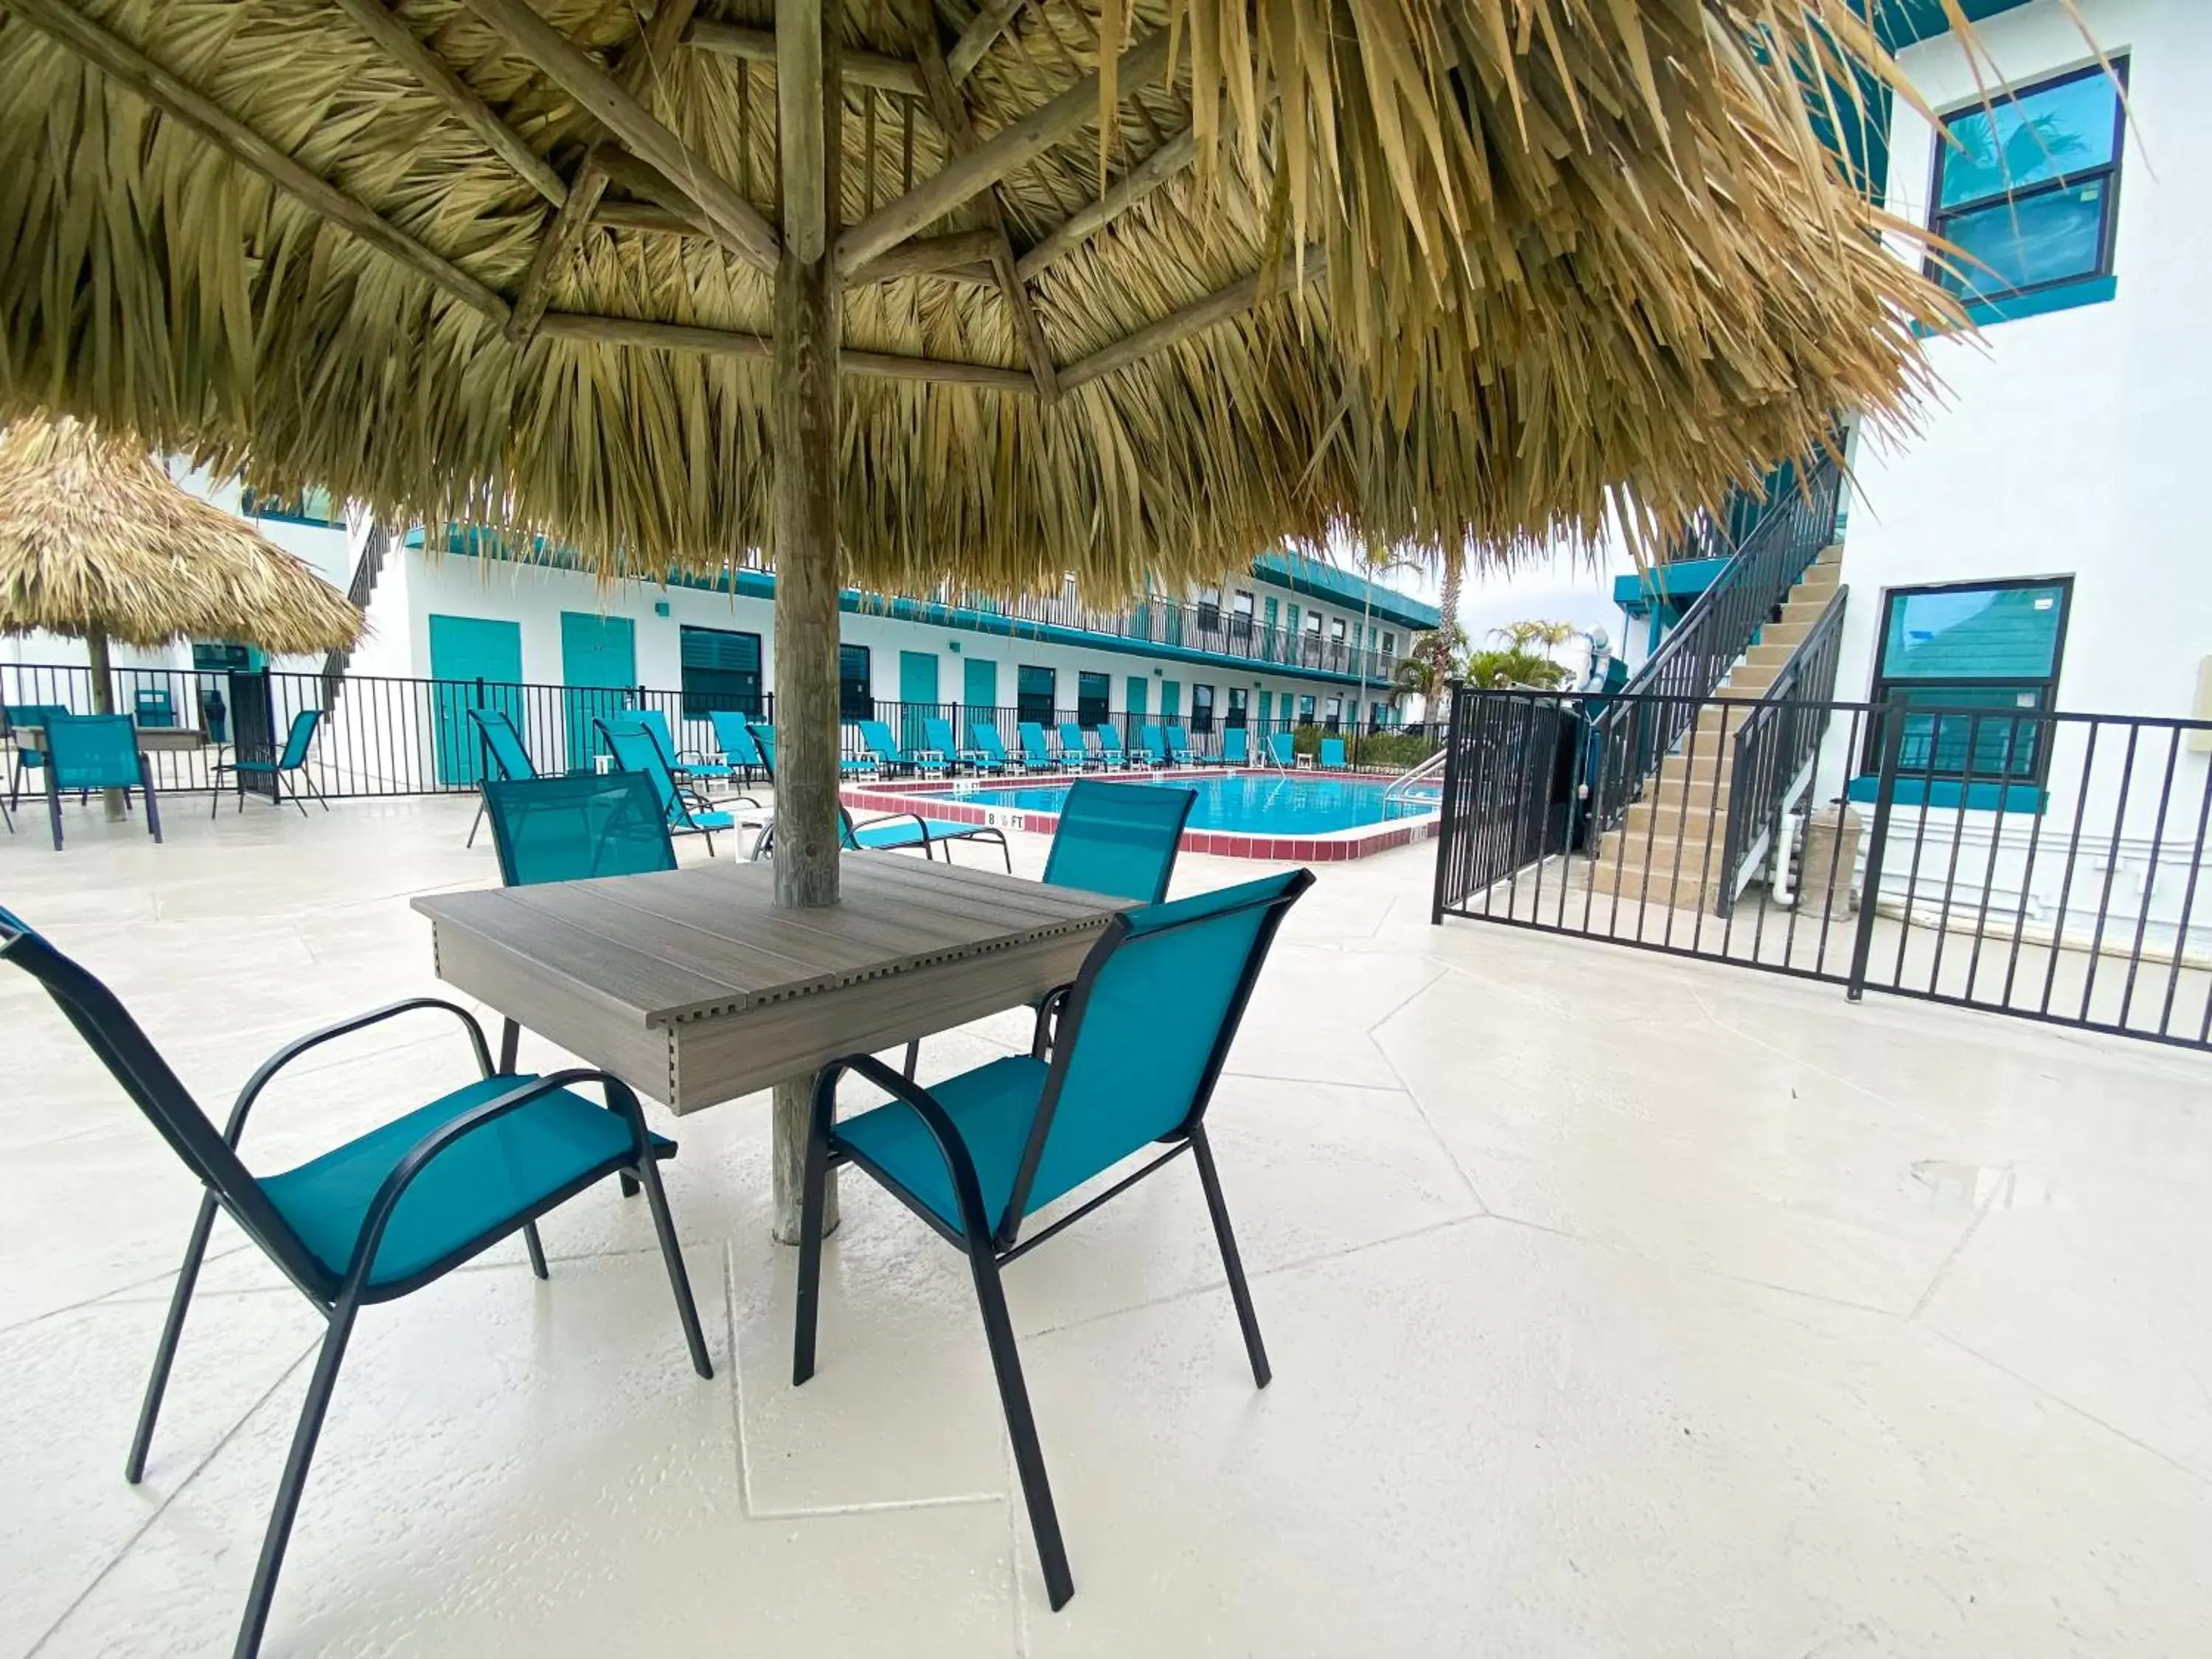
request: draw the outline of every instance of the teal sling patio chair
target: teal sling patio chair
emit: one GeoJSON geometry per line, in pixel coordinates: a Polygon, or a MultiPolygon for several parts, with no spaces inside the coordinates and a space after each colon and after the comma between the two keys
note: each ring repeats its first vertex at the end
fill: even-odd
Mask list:
{"type": "Polygon", "coordinates": [[[1145,725],[1140,727],[1141,751],[1146,765],[1158,766],[1167,764],[1170,758],[1167,743],[1161,726],[1155,725],[1145,725]]]}
{"type": "Polygon", "coordinates": [[[980,757],[981,769],[1002,772],[1025,769],[1025,763],[1021,757],[1009,754],[996,724],[994,720],[980,720],[971,722],[969,730],[974,747],[968,752],[980,757]]]}
{"type": "Polygon", "coordinates": [[[594,726],[619,771],[641,773],[650,781],[660,801],[664,820],[672,833],[701,834],[710,858],[713,854],[712,834],[716,830],[729,831],[737,828],[736,817],[728,811],[708,807],[678,786],[663,758],[659,744],[647,727],[619,715],[595,719],[594,726]]]}
{"type": "Polygon", "coordinates": [[[26,746],[22,727],[41,732],[54,716],[68,717],[72,711],[65,705],[17,704],[5,708],[6,729],[14,740],[14,756],[9,793],[9,805],[20,805],[21,785],[27,774],[40,772],[46,764],[43,750],[26,746]]]}
{"type": "Polygon", "coordinates": [[[126,714],[76,715],[59,712],[49,714],[43,729],[46,753],[43,769],[53,846],[57,853],[64,849],[61,796],[64,791],[121,790],[127,805],[131,791],[143,791],[147,828],[157,845],[163,840],[150,768],[137,747],[137,727],[126,714]]]}
{"type": "Polygon", "coordinates": [[[977,765],[975,751],[958,747],[951,720],[940,717],[925,718],[922,723],[926,748],[915,751],[917,760],[927,761],[933,757],[938,764],[933,769],[940,771],[954,770],[963,764],[974,771],[977,765]]]}
{"type": "Polygon", "coordinates": [[[1018,722],[1018,733],[1021,745],[1021,761],[1024,770],[1048,771],[1057,769],[1060,764],[1048,745],[1042,723],[1031,721],[1018,722]]]}
{"type": "Polygon", "coordinates": [[[1097,754],[1102,765],[1109,769],[1127,769],[1132,762],[1129,752],[1124,748],[1120,732],[1112,724],[1103,722],[1093,729],[1098,743],[1097,754]]]}
{"type": "Polygon", "coordinates": [[[1090,749],[1083,729],[1078,722],[1059,722],[1058,730],[1059,746],[1058,758],[1061,765],[1069,769],[1086,769],[1103,763],[1103,758],[1090,749]]]}
{"type": "MultiPolygon", "coordinates": [[[[483,754],[481,780],[497,779],[514,781],[533,779],[540,775],[509,715],[502,708],[472,707],[466,712],[477,731],[483,754]]],[[[465,846],[471,848],[486,812],[482,796],[465,846]]]]}
{"type": "Polygon", "coordinates": [[[1201,755],[1196,757],[1198,764],[1217,768],[1240,768],[1249,764],[1249,736],[1246,727],[1233,726],[1226,729],[1223,736],[1223,748],[1218,755],[1201,755]]]}
{"type": "MultiPolygon", "coordinates": [[[[920,848],[927,858],[935,860],[935,848],[954,841],[971,841],[994,843],[1000,847],[1007,872],[1011,873],[1011,850],[1003,832],[994,826],[927,818],[917,813],[898,812],[857,821],[842,805],[839,806],[841,850],[851,852],[895,851],[920,848]]],[[[750,855],[756,860],[770,857],[774,849],[774,823],[764,825],[750,855]]],[[[951,862],[948,847],[945,861],[951,862]]]]}
{"type": "MultiPolygon", "coordinates": [[[[1181,834],[1197,797],[1191,788],[1083,780],[1073,783],[1060,808],[1042,882],[1152,905],[1165,898],[1179,848],[1181,834]]],[[[920,1040],[909,1041],[903,1060],[903,1074],[911,1079],[917,1069],[920,1040]]]]}
{"type": "Polygon", "coordinates": [[[885,775],[944,774],[949,763],[949,756],[927,750],[906,750],[900,747],[888,724],[873,719],[855,722],[862,745],[885,775]]]}
{"type": "Polygon", "coordinates": [[[1348,770],[1346,750],[1346,743],[1342,738],[1325,737],[1319,740],[1317,769],[1329,771],[1348,770]]]}
{"type": "MultiPolygon", "coordinates": [[[[702,781],[714,778],[727,779],[731,775],[730,766],[706,762],[690,750],[691,760],[679,759],[664,713],[655,708],[629,708],[600,717],[597,724],[606,732],[625,732],[643,737],[651,743],[665,770],[688,803],[702,811],[713,810],[702,781]]],[[[749,796],[724,796],[757,808],[761,804],[749,796]]]]}
{"type": "Polygon", "coordinates": [[[772,769],[750,726],[744,716],[733,711],[711,711],[708,717],[726,766],[737,776],[741,787],[751,784],[756,771],[773,782],[772,769]]]}
{"type": "Polygon", "coordinates": [[[1266,739],[1265,750],[1267,759],[1273,765],[1285,770],[1294,769],[1296,763],[1295,742],[1291,733],[1285,732],[1270,734],[1266,739]]]}
{"type": "Polygon", "coordinates": [[[671,730],[665,712],[659,708],[648,707],[629,710],[629,717],[648,731],[659,746],[673,776],[682,784],[701,781],[727,781],[732,775],[731,765],[709,760],[701,750],[679,749],[671,730]]]}
{"type": "Polygon", "coordinates": [[[1198,763],[1198,757],[1194,749],[1187,729],[1182,726],[1170,724],[1167,728],[1167,755],[1174,764],[1188,766],[1198,763]]]}
{"type": "Polygon", "coordinates": [[[826,1182],[831,1167],[848,1164],[863,1170],[967,1256],[1051,1607],[1064,1607],[1074,1589],[1000,1282],[1000,1269],[1188,1151],[1197,1168],[1256,1386],[1272,1377],[1202,1119],[1280,918],[1314,878],[1303,868],[1216,892],[1116,915],[1088,954],[1074,986],[1048,1000],[1038,1030],[1054,1006],[1065,1005],[1050,1059],[1010,1055],[925,1089],[868,1054],[852,1054],[823,1070],[814,1094],[804,1175],[793,1372],[795,1387],[814,1374],[826,1182]],[[1025,1238],[1020,1230],[1030,1215],[1146,1152],[1155,1155],[1025,1238]],[[836,1085],[849,1071],[890,1095],[889,1103],[836,1121],[836,1085]]]}
{"type": "Polygon", "coordinates": [[[0,910],[0,956],[31,973],[204,1188],[124,1470],[130,1484],[141,1480],[184,1322],[219,1209],[229,1216],[327,1322],[270,1516],[234,1650],[237,1659],[253,1659],[264,1635],[285,1549],[337,1378],[360,1310],[426,1286],[518,1231],[532,1241],[534,1267],[544,1259],[534,1240],[537,1219],[606,1176],[626,1170],[643,1184],[693,1368],[704,1379],[713,1374],[639,1102],[629,1086],[605,1073],[578,1067],[538,1077],[496,1073],[480,1025],[465,1008],[435,998],[410,998],[311,1033],[277,1050],[246,1083],[220,1134],[118,1000],[100,981],[10,914],[0,910]],[[237,1150],[251,1112],[276,1075],[295,1060],[335,1039],[410,1012],[435,1010],[460,1021],[477,1066],[475,1080],[289,1170],[261,1176],[249,1170],[237,1150]],[[584,1086],[603,1094],[604,1106],[575,1091],[584,1086]]]}
{"type": "Polygon", "coordinates": [[[306,817],[301,792],[313,795],[326,812],[329,806],[305,766],[307,754],[323,714],[319,708],[301,710],[293,719],[283,751],[274,759],[243,758],[216,764],[212,773],[210,816],[214,817],[222,787],[221,780],[225,771],[233,775],[236,786],[239,810],[242,812],[246,779],[250,776],[266,777],[270,781],[272,805],[280,806],[288,799],[283,781],[289,775],[295,780],[289,799],[306,817]]]}
{"type": "Polygon", "coordinates": [[[763,767],[771,782],[775,781],[776,770],[776,733],[773,724],[759,721],[748,721],[748,726],[763,759],[763,767]]]}

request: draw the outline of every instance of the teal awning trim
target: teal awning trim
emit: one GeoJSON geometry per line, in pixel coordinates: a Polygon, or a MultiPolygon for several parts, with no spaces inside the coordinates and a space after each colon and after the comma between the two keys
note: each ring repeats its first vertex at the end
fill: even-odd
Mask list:
{"type": "Polygon", "coordinates": [[[1342,605],[1356,612],[1366,611],[1371,599],[1372,616],[1377,620],[1393,622],[1418,629],[1434,629],[1441,621],[1441,611],[1352,572],[1304,555],[1269,551],[1253,561],[1254,574],[1305,596],[1342,605]]]}
{"type": "Polygon", "coordinates": [[[1655,597],[1676,608],[1702,594],[1730,562],[1726,556],[1697,560],[1686,560],[1655,566],[1645,571],[1616,576],[1613,591],[1613,602],[1632,617],[1646,615],[1655,597]]]}

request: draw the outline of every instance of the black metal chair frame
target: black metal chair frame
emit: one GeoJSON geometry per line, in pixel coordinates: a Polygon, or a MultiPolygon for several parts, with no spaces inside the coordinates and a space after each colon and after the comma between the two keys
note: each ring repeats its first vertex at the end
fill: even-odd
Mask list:
{"type": "Polygon", "coordinates": [[[588,1067],[567,1069],[518,1085],[426,1134],[391,1170],[372,1202],[347,1268],[334,1275],[302,1243],[235,1155],[249,1114],[268,1084],[292,1060],[331,1041],[416,1010],[442,1010],[461,1021],[483,1077],[496,1077],[481,1025],[465,1008],[437,998],[410,998],[313,1031],[278,1049],[252,1075],[237,1098],[222,1136],[221,1158],[209,1158],[178,1126],[192,1119],[211,1132],[210,1121],[112,992],[94,976],[29,930],[12,933],[0,918],[0,951],[33,974],[108,1069],[143,1107],[205,1188],[167,1315],[125,1470],[127,1482],[140,1481],[194,1286],[219,1208],[228,1212],[326,1320],[326,1328],[280,1483],[234,1651],[234,1659],[251,1659],[258,1652],[311,1462],[356,1316],[362,1307],[400,1297],[434,1280],[517,1231],[523,1233],[534,1275],[550,1276],[536,1226],[538,1218],[611,1173],[625,1172],[643,1185],[695,1371],[708,1379],[714,1374],[637,1097],[619,1078],[588,1067]],[[399,1281],[371,1284],[375,1260],[386,1229],[414,1178],[443,1150],[476,1129],[553,1092],[580,1085],[599,1086],[610,1108],[629,1121],[634,1142],[623,1155],[595,1165],[524,1212],[507,1218],[399,1281]]]}
{"type": "Polygon", "coordinates": [[[222,787],[220,778],[227,771],[234,777],[238,811],[242,813],[246,774],[270,778],[271,805],[279,808],[289,799],[306,818],[304,798],[311,796],[328,812],[328,803],[307,768],[307,748],[313,744],[312,734],[296,764],[287,768],[282,757],[290,746],[290,733],[301,720],[312,716],[319,726],[325,712],[319,708],[299,710],[288,727],[284,744],[272,745],[273,759],[269,764],[241,767],[238,761],[216,763],[210,772],[210,818],[216,816],[222,787]],[[288,797],[283,781],[287,771],[297,774],[299,780],[288,797]]]}
{"type": "MultiPolygon", "coordinates": [[[[927,859],[936,860],[935,848],[946,847],[945,862],[951,862],[948,845],[954,841],[990,842],[1000,846],[1007,873],[1012,874],[1011,849],[1003,831],[992,825],[961,825],[957,834],[937,834],[930,829],[930,821],[914,812],[889,812],[864,820],[855,820],[848,810],[840,805],[842,850],[858,852],[892,852],[907,850],[906,847],[872,848],[860,847],[854,838],[857,830],[902,819],[912,819],[920,832],[920,841],[910,844],[920,847],[927,859]]],[[[750,858],[755,860],[764,859],[773,852],[774,824],[771,819],[757,837],[750,858]]]]}
{"type": "MultiPolygon", "coordinates": [[[[1001,1284],[1000,1270],[1188,1152],[1195,1163],[1256,1387],[1267,1388],[1272,1374],[1204,1125],[1204,1115],[1282,916],[1314,879],[1303,871],[1269,906],[1184,1120],[1161,1139],[1170,1148],[1025,1239],[1018,1236],[1074,1044],[1053,1042],[1055,1012],[1065,1005],[1064,1029],[1079,1031],[1097,977],[1131,931],[1127,918],[1116,915],[1091,951],[1073,984],[1052,994],[1038,1009],[1031,1055],[1054,1058],[1005,1212],[994,1218],[987,1211],[975,1165],[955,1121],[929,1091],[869,1054],[849,1055],[826,1066],[816,1081],[804,1170],[801,1230],[795,1301],[793,1385],[802,1386],[814,1373],[825,1200],[829,1171],[848,1162],[857,1164],[967,1257],[1051,1608],[1057,1611],[1073,1595],[1073,1583],[1001,1284]],[[961,1213],[957,1230],[836,1134],[836,1085],[848,1071],[862,1076],[919,1116],[945,1160],[961,1213]]],[[[1194,926],[1213,918],[1201,915],[1173,926],[1194,926]]]]}

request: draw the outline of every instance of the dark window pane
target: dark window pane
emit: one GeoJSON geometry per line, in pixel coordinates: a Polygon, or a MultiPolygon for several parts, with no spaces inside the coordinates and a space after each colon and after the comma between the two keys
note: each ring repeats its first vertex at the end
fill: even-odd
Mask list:
{"type": "Polygon", "coordinates": [[[1079,673],[1077,716],[1079,723],[1086,727],[1097,726],[1108,719],[1111,681],[1106,673],[1082,672],[1079,673]]]}
{"type": "Polygon", "coordinates": [[[2037,749],[2042,723],[2027,717],[2045,706],[2043,688],[1917,685],[1891,690],[1892,699],[1910,705],[1931,705],[1954,709],[1989,709],[1990,714],[1906,714],[1900,745],[1898,766],[1901,775],[1927,775],[1974,779],[2032,780],[2037,775],[2037,749]]]}
{"type": "Polygon", "coordinates": [[[761,712],[760,635],[751,633],[685,626],[679,630],[683,714],[688,718],[703,718],[711,711],[726,710],[757,715],[761,712]]]}
{"type": "Polygon", "coordinates": [[[1048,667],[1024,665],[1018,669],[1018,719],[1047,724],[1054,720],[1056,696],[1056,671],[1048,667]]]}
{"type": "Polygon", "coordinates": [[[841,644],[839,659],[840,678],[839,690],[841,718],[846,720],[872,719],[875,712],[871,690],[869,650],[865,647],[841,644]]]}
{"type": "Polygon", "coordinates": [[[1941,209],[2108,166],[2116,160],[2118,105],[2118,88],[2102,70],[1996,103],[1994,111],[1976,108],[1952,117],[1947,124],[1959,144],[1942,146],[1941,209]]]}
{"type": "Polygon", "coordinates": [[[1211,732],[1213,726],[1215,688],[1212,685],[1199,684],[1192,686],[1192,726],[1194,732],[1202,733],[1211,732]]]}
{"type": "Polygon", "coordinates": [[[1960,270],[1943,272],[1944,283],[1970,300],[1998,296],[2014,290],[2095,273],[2101,268],[2106,206],[2112,180],[2100,178],[2017,202],[2002,203],[1941,220],[1937,232],[1960,249],[1960,270]]]}
{"type": "Polygon", "coordinates": [[[2042,583],[1996,587],[1956,588],[1899,592],[1892,596],[1887,610],[1879,674],[1884,681],[1979,678],[2048,679],[2054,675],[2067,592],[2063,583],[2042,583]]]}

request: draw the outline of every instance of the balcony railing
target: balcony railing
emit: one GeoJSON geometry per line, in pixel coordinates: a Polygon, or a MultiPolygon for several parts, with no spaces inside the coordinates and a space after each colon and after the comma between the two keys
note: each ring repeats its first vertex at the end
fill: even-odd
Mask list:
{"type": "Polygon", "coordinates": [[[1316,671],[1367,680],[1370,685],[1388,685],[1402,654],[1359,647],[1311,632],[1295,633],[1217,606],[1155,599],[1118,611],[1086,607],[1072,596],[1028,596],[1007,601],[971,595],[956,602],[977,611],[1159,646],[1185,649],[1289,672],[1316,671]]]}

